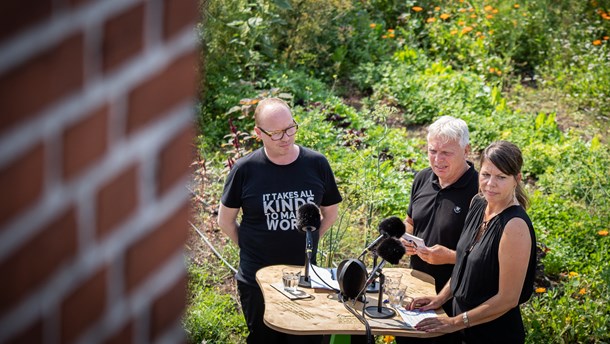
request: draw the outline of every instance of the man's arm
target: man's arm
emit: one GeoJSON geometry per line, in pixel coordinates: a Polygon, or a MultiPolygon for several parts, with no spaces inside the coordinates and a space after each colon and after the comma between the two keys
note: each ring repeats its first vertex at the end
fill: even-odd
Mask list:
{"type": "Polygon", "coordinates": [[[330,227],[331,227],[338,217],[338,203],[330,206],[321,206],[320,209],[322,217],[320,226],[319,231],[320,231],[319,236],[322,237],[330,227]]]}
{"type": "Polygon", "coordinates": [[[229,208],[220,203],[218,214],[217,222],[222,232],[226,234],[235,244],[238,244],[238,227],[239,225],[236,220],[239,212],[240,208],[229,208]]]}

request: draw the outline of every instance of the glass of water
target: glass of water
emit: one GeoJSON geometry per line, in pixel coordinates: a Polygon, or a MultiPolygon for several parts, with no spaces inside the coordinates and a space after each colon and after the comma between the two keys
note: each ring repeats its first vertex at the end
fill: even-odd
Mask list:
{"type": "Polygon", "coordinates": [[[301,271],[293,269],[283,269],[282,272],[283,273],[282,278],[283,285],[285,290],[293,293],[297,292],[297,288],[300,278],[301,271]]]}

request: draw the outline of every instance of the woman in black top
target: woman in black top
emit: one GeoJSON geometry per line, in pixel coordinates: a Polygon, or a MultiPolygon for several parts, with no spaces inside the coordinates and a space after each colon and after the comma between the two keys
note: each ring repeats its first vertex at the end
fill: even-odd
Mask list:
{"type": "Polygon", "coordinates": [[[417,330],[446,333],[462,330],[463,341],[467,343],[524,343],[525,333],[518,304],[525,302],[532,294],[535,271],[535,253],[536,241],[533,226],[525,210],[529,203],[521,184],[522,155],[518,147],[508,141],[496,141],[486,148],[481,156],[481,167],[479,175],[480,192],[473,200],[456,251],[456,263],[450,280],[437,296],[416,298],[409,308],[425,310],[438,308],[453,296],[454,317],[440,317],[424,319],[415,326],[417,330]]]}

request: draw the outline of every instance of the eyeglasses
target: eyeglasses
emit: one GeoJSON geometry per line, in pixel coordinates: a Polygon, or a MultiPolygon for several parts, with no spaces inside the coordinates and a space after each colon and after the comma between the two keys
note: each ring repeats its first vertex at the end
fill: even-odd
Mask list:
{"type": "Polygon", "coordinates": [[[285,133],[288,136],[292,136],[297,132],[298,128],[298,124],[297,122],[293,120],[294,125],[282,130],[278,130],[269,132],[259,127],[258,128],[265,134],[270,137],[272,141],[276,141],[281,140],[284,136],[285,133]]]}

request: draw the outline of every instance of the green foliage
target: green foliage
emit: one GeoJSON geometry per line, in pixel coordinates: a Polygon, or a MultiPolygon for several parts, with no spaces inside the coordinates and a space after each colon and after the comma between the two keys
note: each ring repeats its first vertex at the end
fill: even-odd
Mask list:
{"type": "Polygon", "coordinates": [[[183,319],[183,323],[189,343],[200,343],[204,342],[219,343],[245,343],[244,337],[247,332],[246,324],[237,302],[231,295],[223,294],[211,286],[213,281],[218,279],[219,274],[209,274],[214,270],[208,270],[191,263],[188,267],[189,284],[188,285],[190,298],[188,307],[183,319]]]}

